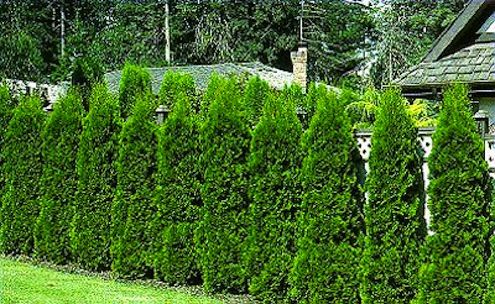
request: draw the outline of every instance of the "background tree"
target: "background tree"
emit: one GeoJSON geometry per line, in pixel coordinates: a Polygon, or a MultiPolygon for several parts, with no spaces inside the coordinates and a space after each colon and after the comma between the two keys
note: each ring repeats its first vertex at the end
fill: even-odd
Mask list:
{"type": "Polygon", "coordinates": [[[155,134],[156,126],[154,119],[156,104],[152,94],[135,96],[136,102],[131,115],[123,125],[119,141],[119,150],[117,164],[117,187],[112,209],[112,243],[111,247],[112,261],[112,269],[118,276],[135,278],[152,277],[152,246],[153,236],[149,228],[149,224],[156,212],[152,202],[155,185],[156,163],[156,138],[155,134]]]}
{"type": "Polygon", "coordinates": [[[6,132],[2,151],[3,163],[2,169],[5,180],[5,190],[2,197],[2,203],[0,211],[0,250],[5,254],[19,254],[28,255],[33,252],[34,240],[33,234],[34,226],[40,210],[39,200],[41,196],[40,185],[40,180],[42,173],[42,157],[41,152],[42,142],[40,134],[45,120],[45,114],[41,109],[41,100],[37,97],[24,97],[14,111],[6,132]]]}
{"type": "Polygon", "coordinates": [[[426,226],[423,215],[424,211],[423,183],[421,170],[422,160],[418,150],[417,137],[417,131],[411,118],[406,112],[405,103],[399,91],[391,89],[385,92],[382,96],[373,132],[371,153],[369,163],[370,171],[366,181],[366,187],[369,197],[365,206],[366,228],[366,243],[362,265],[364,275],[363,290],[362,294],[364,303],[382,302],[387,303],[408,303],[415,298],[419,286],[418,274],[420,266],[420,254],[426,234],[426,226]]]}
{"type": "Polygon", "coordinates": [[[97,85],[93,90],[90,105],[90,111],[83,121],[83,128],[77,158],[78,190],[74,208],[77,210],[71,223],[70,239],[75,261],[85,268],[92,270],[110,269],[111,219],[111,208],[117,181],[116,162],[118,155],[118,138],[121,128],[120,115],[117,98],[109,93],[105,85],[97,85]]]}
{"type": "Polygon", "coordinates": [[[136,101],[139,96],[145,95],[151,93],[151,77],[148,71],[141,67],[136,65],[130,64],[126,64],[123,70],[120,82],[119,93],[119,103],[122,117],[126,118],[130,115],[136,101]]]}
{"type": "Polygon", "coordinates": [[[202,160],[204,182],[201,189],[201,197],[204,205],[203,212],[196,239],[199,244],[199,261],[205,289],[211,292],[241,292],[245,291],[246,282],[241,258],[242,248],[246,236],[248,207],[246,165],[250,136],[250,131],[240,110],[240,94],[237,87],[235,78],[228,79],[218,79],[214,98],[204,118],[200,132],[200,138],[203,153],[202,160]]]}
{"type": "Polygon", "coordinates": [[[196,284],[200,282],[200,275],[197,250],[194,238],[194,233],[201,218],[202,201],[200,193],[202,176],[197,161],[201,155],[197,117],[192,113],[191,98],[183,92],[176,92],[176,96],[174,109],[159,132],[158,157],[158,171],[156,195],[157,214],[155,224],[160,234],[157,238],[160,242],[160,250],[157,256],[155,264],[157,276],[169,284],[196,284]]]}
{"type": "Polygon", "coordinates": [[[292,295],[298,303],[360,303],[359,287],[361,283],[360,276],[360,263],[364,242],[363,194],[358,181],[358,165],[360,158],[352,131],[352,126],[341,102],[334,94],[323,91],[319,93],[317,110],[307,132],[303,136],[302,147],[307,153],[302,166],[302,176],[304,195],[299,221],[300,236],[298,240],[298,250],[290,277],[292,288],[292,295]]]}
{"type": "Polygon", "coordinates": [[[266,100],[261,119],[254,131],[250,149],[249,168],[252,176],[250,193],[251,203],[251,225],[249,232],[246,269],[251,279],[249,289],[251,293],[267,303],[281,302],[287,297],[288,287],[288,274],[292,266],[295,250],[296,214],[300,207],[300,187],[298,183],[301,154],[299,142],[302,131],[301,125],[296,114],[294,101],[291,97],[292,88],[287,88],[278,96],[272,96],[266,100]]]}
{"type": "Polygon", "coordinates": [[[71,258],[69,234],[71,221],[74,214],[74,202],[76,197],[78,178],[76,170],[77,154],[82,127],[82,122],[84,111],[80,94],[74,90],[70,90],[67,95],[58,100],[44,127],[41,136],[43,143],[42,153],[43,161],[43,174],[41,178],[41,210],[35,226],[35,249],[37,257],[46,260],[59,264],[67,263],[71,258]]]}
{"type": "Polygon", "coordinates": [[[437,129],[433,137],[433,149],[429,159],[430,176],[429,197],[429,204],[431,215],[431,230],[433,234],[429,236],[427,244],[428,262],[422,270],[423,286],[421,303],[483,303],[487,289],[487,262],[490,253],[488,240],[493,234],[493,228],[490,220],[491,184],[484,156],[484,143],[477,131],[470,107],[467,88],[457,84],[446,91],[437,129]]]}

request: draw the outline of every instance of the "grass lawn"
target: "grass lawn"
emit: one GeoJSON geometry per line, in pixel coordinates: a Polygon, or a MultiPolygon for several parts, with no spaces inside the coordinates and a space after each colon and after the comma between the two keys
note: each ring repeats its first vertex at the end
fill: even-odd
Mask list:
{"type": "Polygon", "coordinates": [[[0,304],[7,304],[66,304],[88,303],[92,304],[105,303],[155,303],[159,304],[172,303],[202,303],[223,303],[218,300],[205,297],[195,296],[168,289],[129,283],[122,283],[104,279],[60,272],[41,266],[34,266],[30,264],[14,261],[0,257],[0,304]]]}

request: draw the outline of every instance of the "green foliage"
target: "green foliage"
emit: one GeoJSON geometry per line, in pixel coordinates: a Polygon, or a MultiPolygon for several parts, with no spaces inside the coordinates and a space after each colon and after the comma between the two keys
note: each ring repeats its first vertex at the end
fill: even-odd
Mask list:
{"type": "MultiPolygon", "coordinates": [[[[8,87],[0,84],[0,149],[4,149],[6,132],[13,113],[13,111],[17,104],[17,100],[10,96],[10,93],[8,87]]],[[[3,174],[3,170],[0,170],[0,191],[3,191],[4,187],[4,182],[5,182],[3,174]]],[[[2,152],[0,152],[0,168],[2,167],[4,162],[2,152]]]]}
{"type": "Polygon", "coordinates": [[[369,163],[370,170],[366,183],[369,198],[365,206],[366,228],[366,244],[362,267],[365,276],[362,288],[363,303],[408,303],[415,297],[418,286],[418,273],[420,266],[420,252],[426,233],[426,227],[423,216],[424,212],[423,185],[421,169],[422,159],[418,150],[417,131],[411,118],[406,112],[405,103],[399,91],[391,89],[383,94],[377,115],[372,140],[372,148],[369,163]]]}
{"type": "Polygon", "coordinates": [[[41,180],[41,189],[42,193],[40,214],[35,227],[35,250],[37,257],[46,260],[59,264],[67,263],[71,258],[69,232],[74,210],[74,202],[76,198],[78,179],[76,169],[77,154],[82,127],[82,121],[84,113],[81,96],[74,90],[70,90],[68,95],[58,100],[54,107],[54,111],[50,115],[41,134],[43,145],[42,153],[43,159],[43,174],[41,180]]]}
{"type": "Polygon", "coordinates": [[[433,149],[429,159],[430,176],[429,197],[429,206],[431,213],[431,230],[434,234],[428,237],[427,246],[428,262],[422,269],[422,298],[420,303],[484,303],[484,296],[487,286],[487,261],[489,257],[489,237],[493,234],[490,221],[491,185],[487,165],[484,159],[484,143],[478,133],[470,108],[467,88],[457,84],[446,91],[437,129],[433,137],[433,149]]]}
{"type": "Polygon", "coordinates": [[[308,87],[308,91],[305,98],[304,103],[304,107],[303,109],[306,113],[305,121],[303,123],[304,125],[309,127],[309,125],[314,115],[315,115],[320,97],[328,93],[328,88],[324,85],[319,84],[311,82],[308,87]]]}
{"type": "Polygon", "coordinates": [[[40,136],[45,119],[45,114],[41,109],[41,100],[37,97],[24,97],[14,111],[6,132],[2,149],[3,164],[2,169],[5,180],[5,188],[2,198],[2,204],[0,212],[0,251],[6,254],[31,254],[34,246],[33,229],[40,209],[39,200],[41,195],[40,186],[40,180],[42,173],[42,157],[41,153],[42,141],[40,136]]]}
{"type": "Polygon", "coordinates": [[[296,240],[296,214],[300,206],[299,168],[302,161],[299,142],[302,131],[301,125],[296,114],[295,105],[292,98],[295,88],[287,88],[278,96],[270,96],[265,104],[262,117],[253,134],[250,151],[249,168],[252,176],[250,193],[251,203],[251,224],[246,255],[246,266],[251,278],[249,289],[251,293],[267,303],[276,303],[286,298],[288,290],[288,274],[292,266],[296,240]]]}
{"type": "Polygon", "coordinates": [[[77,157],[77,172],[79,180],[77,198],[75,202],[75,214],[71,224],[70,238],[75,260],[84,268],[92,270],[110,268],[110,246],[111,210],[117,180],[116,167],[116,162],[118,155],[118,137],[121,127],[118,103],[115,97],[109,93],[105,85],[98,85],[93,88],[90,106],[90,111],[83,121],[83,129],[77,157]]]}
{"type": "Polygon", "coordinates": [[[157,276],[169,284],[195,284],[199,282],[200,275],[198,267],[198,260],[194,238],[194,232],[201,217],[201,210],[202,204],[200,192],[201,186],[201,173],[198,163],[201,153],[197,116],[192,113],[191,100],[188,96],[182,93],[177,94],[174,109],[159,132],[158,139],[158,169],[156,198],[157,212],[153,229],[161,233],[156,238],[164,241],[159,243],[161,248],[155,263],[157,276]]]}
{"type": "Polygon", "coordinates": [[[119,104],[121,112],[121,115],[124,119],[130,116],[132,110],[137,99],[139,99],[142,95],[146,95],[150,93],[152,89],[151,86],[151,76],[147,70],[139,66],[127,63],[123,69],[120,81],[119,94],[119,104]]]}
{"type": "Polygon", "coordinates": [[[169,71],[164,75],[160,89],[159,96],[159,104],[167,106],[170,109],[172,109],[177,101],[179,94],[184,94],[192,99],[196,94],[196,87],[193,79],[191,75],[172,71],[169,71]]]}
{"type": "Polygon", "coordinates": [[[119,151],[117,165],[117,188],[112,210],[112,243],[111,247],[112,261],[112,270],[120,276],[125,277],[139,278],[151,275],[151,261],[153,236],[148,226],[155,213],[152,202],[155,185],[156,159],[156,138],[155,134],[156,124],[154,120],[155,103],[151,95],[138,97],[132,113],[123,126],[119,142],[119,151]]]}
{"type": "MultiPolygon", "coordinates": [[[[201,191],[201,195],[204,206],[203,216],[196,239],[199,246],[199,262],[204,282],[204,286],[207,291],[220,291],[243,292],[246,284],[241,259],[242,245],[246,237],[248,204],[247,191],[246,163],[249,149],[250,131],[240,110],[240,95],[234,78],[226,79],[218,78],[216,82],[215,95],[210,96],[212,102],[206,115],[200,131],[200,140],[203,146],[202,162],[204,175],[204,181],[201,191]]],[[[213,92],[212,88],[208,88],[208,92],[213,92]]]]}
{"type": "Polygon", "coordinates": [[[72,65],[72,75],[71,79],[72,85],[78,87],[81,91],[83,99],[84,110],[89,111],[89,100],[91,93],[92,88],[94,85],[102,82],[104,77],[103,75],[104,73],[101,64],[98,59],[90,57],[82,57],[76,59],[72,65]]]}
{"type": "Polygon", "coordinates": [[[359,289],[361,282],[359,274],[364,236],[363,196],[358,179],[358,165],[360,158],[352,131],[352,126],[339,99],[332,93],[324,91],[314,96],[318,101],[317,110],[308,130],[303,136],[302,147],[307,153],[302,165],[302,176],[304,195],[299,221],[300,236],[298,242],[298,250],[290,277],[292,288],[292,295],[297,303],[360,303],[359,289]]]}
{"type": "Polygon", "coordinates": [[[270,93],[270,89],[269,84],[265,81],[258,77],[251,77],[248,81],[246,87],[244,91],[243,104],[247,111],[246,116],[250,126],[254,128],[257,124],[262,114],[263,107],[265,102],[267,98],[270,93]]]}

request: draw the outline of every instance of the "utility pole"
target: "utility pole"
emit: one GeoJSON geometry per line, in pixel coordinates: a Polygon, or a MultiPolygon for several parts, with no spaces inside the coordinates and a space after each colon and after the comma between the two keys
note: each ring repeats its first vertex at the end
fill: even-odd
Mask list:
{"type": "Polygon", "coordinates": [[[300,2],[301,6],[300,18],[300,36],[299,38],[302,43],[304,37],[303,32],[304,23],[303,22],[304,10],[305,0],[301,0],[300,2]]]}
{"type": "Polygon", "coordinates": [[[170,65],[171,59],[171,48],[170,33],[169,16],[170,18],[169,2],[170,1],[166,0],[165,5],[165,15],[166,13],[165,20],[165,35],[166,45],[165,56],[166,60],[170,65]]]}

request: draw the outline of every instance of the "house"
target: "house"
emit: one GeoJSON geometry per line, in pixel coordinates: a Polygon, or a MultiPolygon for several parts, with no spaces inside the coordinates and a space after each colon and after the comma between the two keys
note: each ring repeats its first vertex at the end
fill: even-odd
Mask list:
{"type": "MultiPolygon", "coordinates": [[[[401,87],[404,95],[410,98],[420,98],[437,99],[441,93],[446,84],[457,82],[469,84],[471,98],[476,101],[478,109],[488,114],[490,121],[495,123],[495,0],[470,0],[464,9],[452,23],[435,42],[420,64],[414,66],[396,80],[395,84],[401,87]]],[[[491,130],[495,132],[495,125],[491,125],[491,130]]]]}
{"type": "MultiPolygon", "coordinates": [[[[158,94],[164,75],[169,71],[175,71],[190,74],[193,78],[198,89],[201,91],[205,90],[211,77],[214,73],[224,76],[257,76],[266,81],[273,89],[282,90],[284,86],[296,83],[300,85],[305,89],[307,84],[307,46],[301,42],[297,51],[291,53],[291,57],[294,67],[294,73],[292,73],[268,66],[259,62],[239,63],[227,63],[207,65],[170,66],[158,68],[147,68],[152,78],[152,87],[153,93],[158,94]]],[[[105,74],[105,79],[111,91],[118,92],[120,81],[122,71],[116,71],[105,74]]]]}

